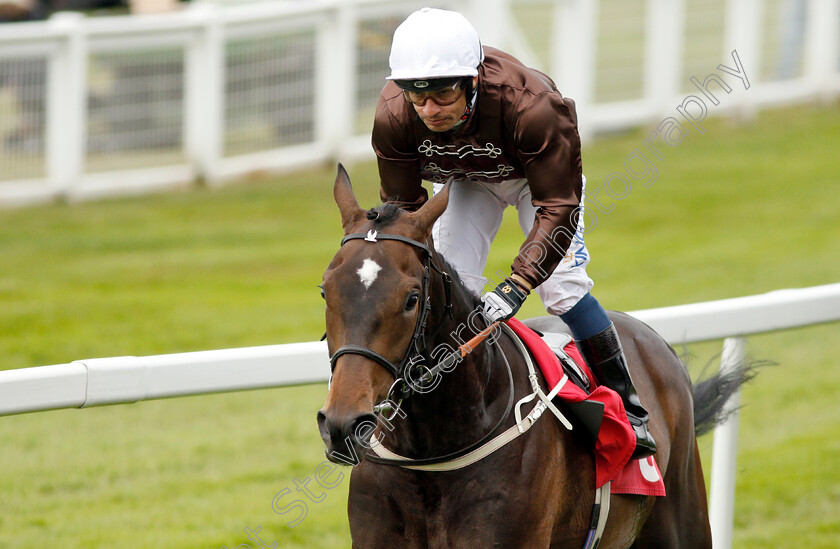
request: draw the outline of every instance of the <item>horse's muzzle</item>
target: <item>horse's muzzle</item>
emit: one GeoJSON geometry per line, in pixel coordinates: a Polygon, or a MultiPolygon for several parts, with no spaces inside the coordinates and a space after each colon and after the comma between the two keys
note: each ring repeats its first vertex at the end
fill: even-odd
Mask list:
{"type": "Polygon", "coordinates": [[[320,410],[316,415],[320,433],[326,447],[326,455],[329,460],[335,463],[350,465],[356,465],[363,459],[370,446],[369,441],[377,426],[377,416],[372,413],[350,414],[339,416],[331,414],[324,410],[320,410]]]}

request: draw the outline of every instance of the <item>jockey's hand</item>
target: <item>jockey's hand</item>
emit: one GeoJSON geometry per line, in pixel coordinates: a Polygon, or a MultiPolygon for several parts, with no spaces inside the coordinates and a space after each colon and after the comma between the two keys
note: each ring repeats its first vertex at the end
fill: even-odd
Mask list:
{"type": "Polygon", "coordinates": [[[518,311],[524,302],[527,296],[527,292],[516,283],[508,278],[491,292],[487,292],[481,296],[483,307],[483,313],[489,322],[501,321],[505,321],[513,317],[518,311]]]}

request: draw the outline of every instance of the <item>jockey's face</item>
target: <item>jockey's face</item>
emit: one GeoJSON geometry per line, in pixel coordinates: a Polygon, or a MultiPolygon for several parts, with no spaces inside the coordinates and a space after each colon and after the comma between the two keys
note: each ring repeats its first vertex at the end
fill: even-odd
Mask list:
{"type": "MultiPolygon", "coordinates": [[[[467,102],[466,93],[461,93],[457,101],[449,105],[442,106],[432,100],[426,100],[423,105],[412,104],[418,115],[428,128],[435,132],[444,132],[450,130],[458,123],[466,108],[467,102]]],[[[474,90],[478,79],[476,76],[473,80],[473,84],[474,90]]]]}

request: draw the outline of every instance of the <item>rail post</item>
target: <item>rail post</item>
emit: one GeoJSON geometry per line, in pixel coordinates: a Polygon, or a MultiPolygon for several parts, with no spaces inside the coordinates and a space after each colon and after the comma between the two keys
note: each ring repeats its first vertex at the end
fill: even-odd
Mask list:
{"type": "MultiPolygon", "coordinates": [[[[738,432],[738,409],[740,405],[740,392],[736,392],[729,400],[725,410],[729,415],[727,420],[715,429],[714,436],[710,493],[710,521],[714,549],[730,549],[732,545],[738,432]]],[[[721,360],[721,372],[728,372],[734,370],[744,360],[746,339],[741,337],[725,338],[721,360]]]]}

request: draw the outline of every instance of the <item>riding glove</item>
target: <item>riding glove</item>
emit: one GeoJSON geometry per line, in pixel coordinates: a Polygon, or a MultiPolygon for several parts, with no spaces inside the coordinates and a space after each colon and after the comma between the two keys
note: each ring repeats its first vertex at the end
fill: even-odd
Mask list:
{"type": "Polygon", "coordinates": [[[492,292],[488,292],[482,295],[481,298],[483,305],[483,314],[490,322],[501,321],[505,321],[513,317],[518,311],[524,302],[527,296],[527,292],[510,279],[506,279],[503,283],[496,287],[492,292]]]}

